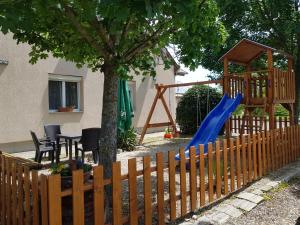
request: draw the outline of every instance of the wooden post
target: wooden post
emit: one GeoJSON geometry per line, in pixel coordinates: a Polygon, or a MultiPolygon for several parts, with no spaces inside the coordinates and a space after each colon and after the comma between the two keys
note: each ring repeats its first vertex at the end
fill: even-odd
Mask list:
{"type": "MultiPolygon", "coordinates": [[[[223,73],[224,71],[223,83],[224,81],[223,86],[223,94],[229,94],[228,76],[229,75],[228,72],[228,63],[229,65],[228,59],[229,58],[225,57],[223,63],[224,61],[224,69],[223,73]]],[[[230,135],[229,136],[230,132],[230,120],[228,120],[227,122],[226,120],[225,127],[225,135],[227,139],[228,139],[230,135]]]]}
{"type": "Polygon", "coordinates": [[[143,141],[145,135],[149,124],[153,114],[155,108],[158,100],[160,96],[161,90],[160,86],[158,85],[156,85],[157,92],[153,102],[149,113],[144,126],[143,128],[139,142],[139,145],[141,145],[143,141]]]}
{"type": "Polygon", "coordinates": [[[273,59],[272,50],[268,49],[267,52],[268,68],[269,72],[268,73],[268,103],[271,104],[273,103],[273,96],[274,86],[274,82],[273,65],[273,59]]]}
{"type": "Polygon", "coordinates": [[[288,57],[288,72],[292,72],[293,68],[293,59],[290,57],[288,57]]]}

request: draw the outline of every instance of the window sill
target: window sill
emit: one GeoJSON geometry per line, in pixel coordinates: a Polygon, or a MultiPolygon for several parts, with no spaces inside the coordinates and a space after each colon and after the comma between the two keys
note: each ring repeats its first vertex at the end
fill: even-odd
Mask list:
{"type": "Polygon", "coordinates": [[[66,112],[52,111],[48,111],[49,114],[68,114],[72,113],[70,114],[75,113],[83,113],[83,111],[74,111],[66,112]]]}

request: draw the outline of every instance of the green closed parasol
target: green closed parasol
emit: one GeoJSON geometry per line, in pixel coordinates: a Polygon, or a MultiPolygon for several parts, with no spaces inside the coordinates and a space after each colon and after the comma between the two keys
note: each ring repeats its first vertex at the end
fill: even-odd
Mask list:
{"type": "Polygon", "coordinates": [[[118,120],[117,122],[118,132],[122,133],[130,129],[132,125],[132,117],[134,116],[132,104],[131,99],[131,94],[128,85],[128,81],[119,79],[118,84],[118,120]]]}

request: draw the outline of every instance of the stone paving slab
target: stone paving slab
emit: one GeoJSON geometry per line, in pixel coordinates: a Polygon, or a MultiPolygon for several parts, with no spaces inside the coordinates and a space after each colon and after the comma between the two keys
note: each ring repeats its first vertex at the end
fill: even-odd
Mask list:
{"type": "Polygon", "coordinates": [[[239,199],[237,198],[235,199],[230,203],[234,206],[245,211],[250,211],[255,207],[258,205],[254,203],[243,199],[239,199]]]}
{"type": "Polygon", "coordinates": [[[227,204],[222,204],[216,208],[216,210],[224,213],[230,216],[235,218],[238,217],[243,214],[243,212],[235,207],[231,205],[227,204]]]}
{"type": "Polygon", "coordinates": [[[198,219],[194,220],[190,220],[189,223],[184,223],[180,225],[212,225],[225,223],[225,222],[230,220],[250,211],[258,204],[263,201],[262,195],[272,189],[277,187],[280,183],[289,181],[291,179],[296,176],[300,176],[300,160],[290,164],[285,167],[274,172],[250,185],[250,186],[246,188],[240,193],[231,197],[230,199],[226,199],[221,203],[204,212],[198,219]]]}
{"type": "Polygon", "coordinates": [[[243,192],[239,194],[238,193],[237,198],[238,198],[247,200],[256,204],[261,203],[259,202],[263,201],[263,197],[260,196],[252,193],[247,192],[243,192]]]}
{"type": "Polygon", "coordinates": [[[213,214],[206,216],[215,223],[220,224],[222,224],[226,222],[230,217],[230,216],[222,212],[214,212],[213,214]]]}

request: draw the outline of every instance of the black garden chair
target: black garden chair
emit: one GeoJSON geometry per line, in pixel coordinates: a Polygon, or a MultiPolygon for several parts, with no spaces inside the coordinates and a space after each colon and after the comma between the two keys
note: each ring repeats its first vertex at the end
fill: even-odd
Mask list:
{"type": "Polygon", "coordinates": [[[52,163],[54,163],[55,144],[55,142],[52,142],[46,139],[44,140],[39,140],[36,135],[33,131],[30,131],[32,138],[33,141],[36,149],[35,157],[34,161],[41,163],[41,162],[43,155],[43,154],[48,153],[52,163]]]}
{"type": "Polygon", "coordinates": [[[84,160],[85,152],[87,152],[91,151],[92,153],[94,162],[97,163],[99,159],[99,143],[101,128],[88,128],[82,130],[82,136],[80,140],[76,142],[75,143],[75,152],[76,160],[78,157],[78,151],[81,151],[82,155],[82,161],[84,164],[84,160]],[[81,144],[81,148],[77,145],[80,143],[81,144]]]}
{"type": "Polygon", "coordinates": [[[58,154],[60,154],[61,146],[65,146],[66,152],[66,156],[68,156],[68,146],[67,141],[63,141],[59,139],[58,139],[57,135],[60,134],[61,134],[61,129],[60,125],[54,125],[50,124],[48,125],[44,125],[44,129],[46,137],[51,141],[56,143],[57,144],[58,154]]]}

